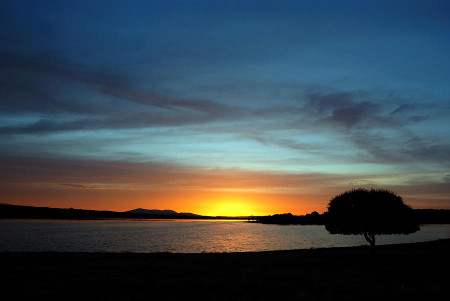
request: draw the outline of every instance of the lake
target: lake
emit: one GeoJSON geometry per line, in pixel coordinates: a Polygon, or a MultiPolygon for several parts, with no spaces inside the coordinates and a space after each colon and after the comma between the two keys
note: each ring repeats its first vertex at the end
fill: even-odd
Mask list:
{"type": "MultiPolygon", "coordinates": [[[[96,220],[85,221],[53,220],[0,220],[0,252],[38,252],[45,251],[68,252],[162,252],[185,253],[218,252],[241,252],[300,249],[336,247],[368,245],[363,236],[331,235],[327,232],[324,226],[310,225],[279,225],[252,223],[243,221],[179,220],[96,220]]],[[[393,235],[377,236],[377,244],[389,244],[427,241],[446,238],[450,238],[450,225],[422,225],[420,231],[409,235],[393,235]]]]}

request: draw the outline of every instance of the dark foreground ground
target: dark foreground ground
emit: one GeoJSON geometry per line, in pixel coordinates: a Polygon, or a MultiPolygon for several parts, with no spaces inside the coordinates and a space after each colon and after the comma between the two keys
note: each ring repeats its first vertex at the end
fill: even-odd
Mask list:
{"type": "Polygon", "coordinates": [[[4,300],[34,300],[38,298],[64,300],[183,300],[187,299],[218,300],[380,300],[388,297],[392,300],[448,300],[450,292],[450,240],[440,240],[432,242],[379,247],[377,254],[372,255],[366,247],[266,252],[252,253],[202,254],[180,254],[158,253],[151,254],[65,253],[0,253],[0,297],[4,300]]]}

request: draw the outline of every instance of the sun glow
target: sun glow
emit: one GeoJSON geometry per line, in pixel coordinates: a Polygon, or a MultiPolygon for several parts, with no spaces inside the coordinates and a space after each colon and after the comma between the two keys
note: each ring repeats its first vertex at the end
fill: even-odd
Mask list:
{"type": "Polygon", "coordinates": [[[247,216],[254,215],[256,210],[258,211],[252,203],[246,200],[238,199],[224,199],[222,200],[218,200],[212,203],[210,207],[205,210],[204,214],[210,216],[247,216]]]}

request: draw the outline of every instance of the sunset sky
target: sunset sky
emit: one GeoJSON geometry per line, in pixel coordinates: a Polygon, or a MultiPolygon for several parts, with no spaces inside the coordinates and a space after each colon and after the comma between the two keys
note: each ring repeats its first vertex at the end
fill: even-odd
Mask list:
{"type": "Polygon", "coordinates": [[[211,1],[3,1],[0,10],[0,202],[10,204],[122,211],[138,208],[165,209],[209,215],[260,215],[282,213],[304,214],[314,211],[325,212],[328,201],[339,192],[358,187],[379,187],[394,190],[413,208],[450,208],[450,1],[211,1]]]}

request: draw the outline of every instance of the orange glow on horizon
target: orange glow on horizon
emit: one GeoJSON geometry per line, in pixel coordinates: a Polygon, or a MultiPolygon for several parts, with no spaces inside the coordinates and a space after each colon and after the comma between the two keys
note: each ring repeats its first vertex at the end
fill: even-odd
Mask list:
{"type": "Polygon", "coordinates": [[[52,185],[21,186],[9,187],[0,198],[0,202],[18,205],[44,207],[84,209],[95,210],[126,211],[138,208],[163,210],[168,209],[178,212],[188,212],[200,215],[211,216],[257,216],[270,215],[290,212],[295,215],[300,215],[316,211],[320,213],[326,211],[327,197],[313,195],[279,194],[246,192],[174,190],[118,190],[96,189],[82,189],[75,187],[52,185]]]}
{"type": "MultiPolygon", "coordinates": [[[[296,175],[242,172],[188,171],[160,175],[160,169],[152,173],[138,165],[131,165],[129,174],[122,166],[117,167],[117,174],[125,173],[119,179],[126,178],[128,182],[124,183],[116,179],[112,172],[105,173],[95,165],[91,172],[71,175],[63,172],[61,176],[47,175],[45,170],[39,173],[38,179],[34,172],[11,176],[14,181],[0,183],[0,203],[41,207],[86,209],[93,210],[127,211],[138,208],[163,210],[167,209],[179,212],[186,212],[208,216],[258,216],[288,213],[303,215],[315,211],[322,213],[326,211],[329,200],[338,193],[352,188],[346,184],[342,186],[329,184],[341,181],[339,177],[329,179],[319,176],[301,177],[301,183],[296,175]],[[183,185],[187,178],[196,185],[183,185]],[[165,183],[177,183],[171,186],[165,183]],[[79,181],[80,177],[87,181],[79,181]]],[[[415,208],[449,209],[445,185],[436,192],[435,186],[401,186],[392,189],[404,197],[405,202],[415,208]]],[[[89,164],[86,169],[91,171],[89,164]]]]}
{"type": "MultiPolygon", "coordinates": [[[[179,212],[186,212],[208,216],[260,216],[287,213],[302,215],[315,211],[322,213],[326,211],[328,202],[337,192],[346,190],[347,187],[328,189],[323,187],[318,191],[304,189],[290,193],[274,191],[270,192],[246,190],[238,186],[234,191],[226,187],[222,190],[216,187],[189,188],[171,187],[153,188],[145,187],[132,190],[122,189],[107,189],[108,185],[97,190],[98,185],[73,185],[49,183],[16,183],[10,184],[0,183],[1,190],[0,203],[6,203],[17,205],[44,207],[85,209],[94,210],[126,211],[138,208],[163,210],[167,209],[179,212]]],[[[401,195],[405,195],[405,202],[415,208],[428,208],[449,209],[439,198],[428,196],[426,202],[422,201],[421,194],[410,188],[404,188],[403,192],[400,188],[395,190],[401,195]]],[[[416,190],[422,189],[419,186],[416,190]]]]}

